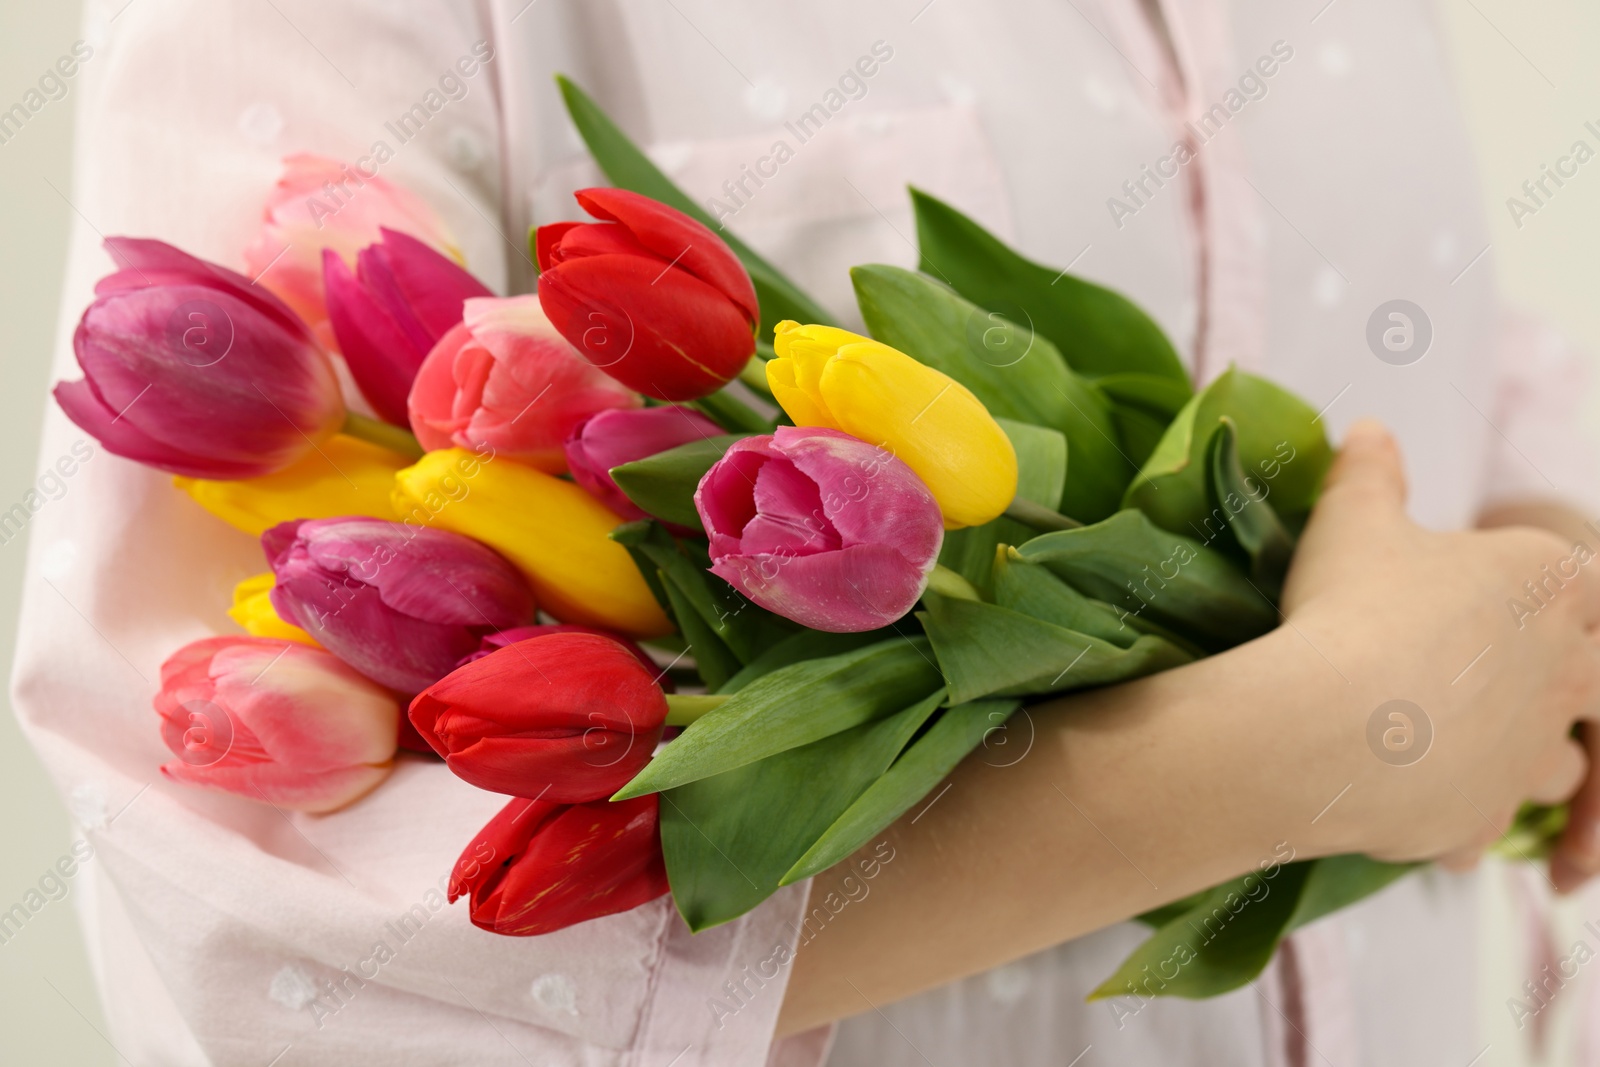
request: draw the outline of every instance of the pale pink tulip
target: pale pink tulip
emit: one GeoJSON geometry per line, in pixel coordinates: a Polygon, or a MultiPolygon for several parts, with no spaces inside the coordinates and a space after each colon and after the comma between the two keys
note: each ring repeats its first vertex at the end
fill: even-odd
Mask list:
{"type": "Polygon", "coordinates": [[[378,176],[376,172],[305,152],[284,157],[284,171],[264,205],[262,228],[244,251],[248,274],[290,306],[310,326],[323,346],[331,351],[339,350],[326,309],[323,275],[323,249],[331,249],[352,269],[359,250],[380,240],[382,227],[408,234],[457,259],[462,259],[438,215],[422,199],[378,176]]]}
{"type": "Polygon", "coordinates": [[[481,451],[485,446],[552,474],[566,470],[563,445],[570,432],[600,411],[637,408],[642,402],[639,396],[587,362],[556,331],[542,312],[537,295],[467,299],[462,323],[440,338],[419,369],[409,399],[411,426],[422,446],[429,451],[457,446],[481,451]]]}
{"type": "Polygon", "coordinates": [[[166,777],[184,784],[231,793],[293,810],[321,813],[343,807],[375,788],[390,773],[395,755],[400,712],[397,698],[324,650],[292,641],[241,636],[200,639],[175,652],[161,667],[161,688],[154,700],[165,743],[178,758],[161,767],[166,777]]]}

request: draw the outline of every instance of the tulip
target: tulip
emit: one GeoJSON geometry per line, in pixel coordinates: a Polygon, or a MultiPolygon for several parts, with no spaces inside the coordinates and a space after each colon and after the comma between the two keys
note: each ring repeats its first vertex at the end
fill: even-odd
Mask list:
{"type": "Polygon", "coordinates": [[[375,175],[336,160],[300,152],[283,158],[284,171],[264,204],[262,227],[243,253],[248,271],[260,284],[281,298],[308,324],[326,349],[337,350],[337,340],[329,321],[324,292],[323,249],[331,249],[347,264],[354,264],[360,250],[382,239],[383,227],[411,235],[460,260],[440,217],[419,197],[375,175]]]}
{"type": "Polygon", "coordinates": [[[810,628],[831,632],[856,632],[880,628],[902,617],[919,600],[944,540],[939,507],[930,491],[905,463],[881,449],[832,429],[781,427],[773,434],[741,439],[705,474],[695,494],[695,504],[710,539],[711,570],[759,605],[810,628]]]}
{"type": "Polygon", "coordinates": [[[918,474],[940,505],[946,530],[983,524],[999,516],[1015,498],[1018,476],[1016,454],[1008,437],[977,398],[957,381],[882,343],[836,328],[785,321],[775,327],[775,358],[766,364],[767,378],[775,398],[796,425],[834,428],[889,450],[918,474]]]}
{"type": "Polygon", "coordinates": [[[654,679],[659,672],[612,638],[592,632],[548,633],[520,641],[460,667],[416,696],[410,705],[409,720],[456,774],[480,789],[565,803],[576,803],[607,798],[631,780],[649,760],[662,733],[667,711],[666,697],[654,679]]]}
{"type": "Polygon", "coordinates": [[[392,695],[361,676],[328,652],[288,641],[248,637],[217,637],[194,641],[173,654],[161,667],[161,687],[153,702],[162,719],[162,738],[178,759],[161,767],[164,775],[179,783],[233,793],[299,811],[324,812],[343,807],[373,789],[392,769],[400,708],[392,695]]]}
{"type": "Polygon", "coordinates": [[[736,256],[711,230],[678,211],[636,193],[616,188],[591,188],[576,193],[577,203],[603,223],[560,222],[540,227],[536,235],[540,302],[556,327],[588,360],[631,388],[662,400],[687,400],[713,393],[738,374],[754,351],[754,329],[760,318],[753,285],[736,256]]]}
{"type": "Polygon", "coordinates": [[[664,406],[628,411],[608,411],[594,416],[575,429],[566,441],[565,450],[567,464],[574,481],[618,514],[630,520],[649,517],[623,493],[609,473],[612,468],[642,459],[687,443],[721,435],[724,431],[708,418],[686,407],[664,406]]]}
{"type": "Polygon", "coordinates": [[[341,426],[345,413],[334,368],[301,322],[281,302],[241,276],[158,241],[116,237],[104,243],[124,268],[102,279],[74,334],[74,350],[85,379],[56,385],[54,395],[68,416],[112,453],[177,474],[201,478],[247,478],[278,471],[308,456],[341,426]]]}
{"type": "Polygon", "coordinates": [[[303,628],[322,645],[370,679],[402,693],[416,693],[449,673],[460,659],[478,647],[482,634],[527,622],[534,617],[535,601],[520,576],[502,557],[470,539],[446,531],[373,519],[355,517],[291,521],[264,532],[261,543],[277,580],[270,599],[280,617],[303,628]]]}
{"type": "Polygon", "coordinates": [[[271,601],[271,593],[277,578],[270,570],[241,580],[234,588],[232,604],[227,614],[243,629],[252,636],[296,641],[316,647],[317,642],[304,630],[279,616],[271,601]]]}
{"type": "Polygon", "coordinates": [[[253,478],[225,481],[179,477],[174,482],[205,509],[243,532],[258,537],[265,529],[296,518],[326,518],[355,515],[395,520],[391,497],[395,473],[409,464],[412,459],[355,437],[339,433],[322,444],[318,450],[281,471],[253,478]]]}
{"type": "Polygon", "coordinates": [[[563,624],[541,624],[516,627],[484,635],[479,648],[462,659],[457,666],[464,666],[518,642],[553,633],[583,633],[608,638],[623,646],[666,688],[671,682],[663,677],[665,673],[648,654],[636,644],[618,635],[588,627],[563,624]]]}
{"type": "Polygon", "coordinates": [[[406,520],[470,536],[499,552],[523,573],[543,610],[560,621],[614,631],[636,638],[663,636],[673,629],[624,547],[609,539],[610,532],[625,520],[572,484],[511,460],[489,460],[460,448],[432,452],[396,475],[395,508],[406,520]]]}
{"type": "Polygon", "coordinates": [[[463,303],[470,298],[491,297],[493,293],[456,262],[413,237],[383,227],[381,240],[359,251],[354,273],[333,248],[322,249],[328,317],[340,350],[361,393],[381,418],[401,426],[409,425],[407,398],[424,359],[441,337],[462,322],[463,303]]]}
{"type": "Polygon", "coordinates": [[[410,421],[424,449],[487,448],[555,475],[567,470],[561,445],[576,426],[598,412],[639,406],[641,398],[581,358],[546,318],[535,295],[467,300],[463,322],[449,331],[427,355],[410,394],[410,421]]]}
{"type": "Polygon", "coordinates": [[[550,933],[584,921],[630,910],[666,894],[669,888],[659,837],[656,793],[625,801],[562,805],[542,800],[514,799],[484,827],[458,858],[447,889],[450,902],[468,896],[472,923],[481,928],[501,935],[528,936],[550,933]]]}

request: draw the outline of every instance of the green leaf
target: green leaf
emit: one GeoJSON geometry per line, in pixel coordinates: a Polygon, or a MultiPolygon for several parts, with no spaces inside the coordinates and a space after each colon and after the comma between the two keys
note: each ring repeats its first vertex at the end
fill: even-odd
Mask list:
{"type": "Polygon", "coordinates": [[[1025,560],[1013,547],[997,555],[994,566],[994,602],[1003,607],[1126,648],[1130,648],[1141,634],[1148,634],[1166,639],[1198,659],[1204,652],[1180,636],[1140,615],[1120,610],[1102,601],[1084,595],[1042,565],[1025,560]]]}
{"type": "Polygon", "coordinates": [[[1294,548],[1294,539],[1285,528],[1261,489],[1261,483],[1247,479],[1238,460],[1235,425],[1231,418],[1224,416],[1212,437],[1209,450],[1210,481],[1209,486],[1213,509],[1222,511],[1226,516],[1233,539],[1248,559],[1253,583],[1275,603],[1279,600],[1294,548]]]}
{"type": "MultiPolygon", "coordinates": [[[[1054,510],[1058,507],[1068,466],[1068,448],[1065,436],[1059,431],[999,417],[997,421],[1011,440],[1018,458],[1018,496],[1054,510]]],[[[957,572],[982,591],[989,589],[997,545],[1017,544],[1032,538],[1037,531],[1012,519],[1001,517],[983,525],[946,532],[938,563],[957,572]]]]}
{"type": "Polygon", "coordinates": [[[1190,382],[1174,348],[1156,323],[1130,300],[1113,291],[1025,259],[959,211],[915,187],[910,191],[916,216],[922,271],[943,279],[968,300],[1028,326],[1053,342],[1072,369],[1091,378],[1122,373],[1147,374],[1177,382],[1187,393],[1190,382]]]}
{"type": "Polygon", "coordinates": [[[680,629],[694,659],[697,671],[703,683],[711,690],[717,689],[742,667],[740,661],[698,612],[687,594],[666,576],[658,572],[671,606],[671,612],[680,629]]]}
{"type": "Polygon", "coordinates": [[[1154,450],[1169,425],[1192,394],[1187,383],[1145,374],[1114,374],[1095,379],[1095,383],[1110,397],[1114,405],[1112,413],[1126,457],[1133,463],[1143,465],[1154,450]]]}
{"type": "Polygon", "coordinates": [[[852,652],[796,663],[770,672],[739,689],[725,704],[703,716],[667,745],[614,799],[622,799],[668,789],[737,768],[874,720],[924,698],[943,684],[925,638],[896,638],[852,652]]]}
{"type": "Polygon", "coordinates": [[[1361,854],[1345,854],[1320,858],[1313,861],[1296,909],[1287,926],[1290,932],[1369,896],[1421,866],[1414,863],[1395,864],[1376,860],[1361,854]]]}
{"type": "Polygon", "coordinates": [[[1227,517],[1211,506],[1206,450],[1221,419],[1228,416],[1236,423],[1238,459],[1243,473],[1259,482],[1289,531],[1296,532],[1303,526],[1333,455],[1315,411],[1291,393],[1262,378],[1231,368],[1197,395],[1181,411],[1126,492],[1123,506],[1140,508],[1159,526],[1209,541],[1227,529],[1227,517]]]}
{"type": "Polygon", "coordinates": [[[714,776],[663,792],[660,810],[661,841],[674,900],[685,922],[696,932],[743,915],[777,890],[782,877],[875,780],[879,780],[910,739],[945,698],[940,689],[896,713],[714,776]]]}
{"type": "Polygon", "coordinates": [[[605,176],[616,185],[647,196],[677,209],[716,231],[749,272],[760,305],[761,319],[757,337],[770,338],[776,322],[791,318],[804,323],[833,324],[832,317],[772,265],[721,226],[649,160],[583,90],[565,76],[555,76],[571,119],[605,176]]]}
{"type": "Polygon", "coordinates": [[[825,658],[858,650],[898,636],[895,630],[885,629],[854,633],[833,633],[804,629],[780,641],[752,660],[726,683],[713,691],[721,694],[733,694],[755,680],[775,670],[805,661],[825,658]]]}
{"type": "Polygon", "coordinates": [[[853,267],[851,273],[863,319],[873,337],[954,378],[973,392],[992,415],[1060,430],[1067,439],[1070,469],[1059,504],[1063,511],[1083,521],[1093,521],[1113,512],[1135,469],[1120,453],[1109,400],[1095,385],[1071,371],[1050,341],[984,310],[928,276],[885,264],[853,267]]]}
{"type": "Polygon", "coordinates": [[[850,805],[780,880],[783,886],[819,873],[850,856],[932,791],[994,728],[1000,727],[1021,704],[1017,700],[972,701],[946,709],[896,760],[893,765],[850,805]]]}
{"type": "Polygon", "coordinates": [[[1042,564],[1084,594],[1171,629],[1208,651],[1225,649],[1265,633],[1277,623],[1277,610],[1224,555],[1191,539],[1157,527],[1139,511],[1129,509],[1093,526],[1039,535],[1016,549],[1023,559],[1042,564]]]}
{"type": "Polygon", "coordinates": [[[639,508],[660,519],[691,529],[703,529],[693,501],[694,493],[701,479],[734,443],[750,435],[736,434],[700,439],[612,469],[610,474],[624,494],[639,508]]]}
{"type": "Polygon", "coordinates": [[[1122,681],[1189,663],[1195,657],[1167,640],[1149,635],[1140,635],[1127,648],[992,604],[924,594],[925,612],[919,614],[955,703],[992,695],[1043,695],[1122,681]]]}
{"type": "Polygon", "coordinates": [[[1170,917],[1120,965],[1115,973],[1090,994],[1090,998],[1176,996],[1198,999],[1219,995],[1244,985],[1259,975],[1273,954],[1300,899],[1311,864],[1303,862],[1277,866],[1272,876],[1258,870],[1213,888],[1188,909],[1170,917]]]}

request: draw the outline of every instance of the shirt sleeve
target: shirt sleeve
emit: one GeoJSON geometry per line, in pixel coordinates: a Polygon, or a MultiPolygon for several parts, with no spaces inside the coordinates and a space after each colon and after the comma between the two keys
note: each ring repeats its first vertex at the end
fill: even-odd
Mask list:
{"type": "MultiPolygon", "coordinates": [[[[780,947],[791,954],[809,887],[789,886],[743,919],[691,936],[667,899],[539,938],[503,938],[478,930],[440,892],[457,853],[505,800],[465,785],[438,763],[406,756],[380,789],[347,810],[317,818],[167,783],[157,770],[168,758],[151,705],[161,661],[186,641],[236,630],[224,615],[233,583],[263,568],[258,544],[204,512],[160,474],[106,453],[49,404],[40,461],[63,491],[34,494],[4,530],[30,539],[13,693],[19,715],[94,852],[83,873],[85,926],[114,1045],[130,1063],[176,1065],[467,1063],[706,1067],[765,1062],[790,969],[766,963],[780,947]],[[731,982],[743,990],[736,1011],[716,1011],[731,982]]],[[[300,150],[352,161],[382,153],[381,176],[424,197],[443,218],[474,273],[504,292],[508,259],[527,254],[503,218],[496,55],[460,92],[434,93],[459,59],[493,36],[469,0],[281,0],[231,5],[192,0],[90,0],[84,58],[73,82],[78,119],[74,182],[62,188],[75,213],[52,377],[78,379],[70,337],[97,279],[114,268],[100,243],[108,235],[155,237],[238,270],[284,156],[300,150]],[[394,121],[430,97],[444,99],[420,129],[398,137],[394,121]]]]}
{"type": "Polygon", "coordinates": [[[1492,423],[1494,428],[1486,480],[1485,507],[1546,499],[1561,501],[1580,508],[1591,518],[1600,512],[1600,465],[1596,442],[1586,423],[1585,403],[1591,379],[1592,357],[1559,331],[1531,314],[1508,308],[1500,314],[1495,354],[1498,385],[1492,423]]]}

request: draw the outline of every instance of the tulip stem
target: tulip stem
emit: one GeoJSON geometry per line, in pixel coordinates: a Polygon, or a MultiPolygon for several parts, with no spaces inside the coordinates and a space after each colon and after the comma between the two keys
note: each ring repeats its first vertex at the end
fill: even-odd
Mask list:
{"type": "Polygon", "coordinates": [[[1042,505],[1018,496],[1012,502],[1004,512],[1005,516],[1037,529],[1045,531],[1057,531],[1074,529],[1082,527],[1083,523],[1042,505]]]}
{"type": "Polygon", "coordinates": [[[718,695],[712,694],[687,695],[682,694],[666,694],[668,709],[665,724],[675,726],[688,726],[705,714],[715,709],[729,699],[729,694],[718,695]]]}
{"type": "Polygon", "coordinates": [[[771,422],[725,391],[720,391],[693,401],[692,405],[709,417],[724,429],[732,433],[770,433],[772,428],[771,422]]]}
{"type": "Polygon", "coordinates": [[[770,399],[774,396],[767,380],[766,361],[758,347],[757,353],[752,355],[738,376],[738,380],[758,395],[770,399]]]}
{"type": "Polygon", "coordinates": [[[404,428],[347,411],[341,433],[378,445],[411,459],[420,459],[425,453],[414,435],[404,428]]]}
{"type": "Polygon", "coordinates": [[[961,574],[945,566],[936,564],[929,575],[927,590],[946,597],[977,601],[982,599],[976,587],[961,574]]]}

